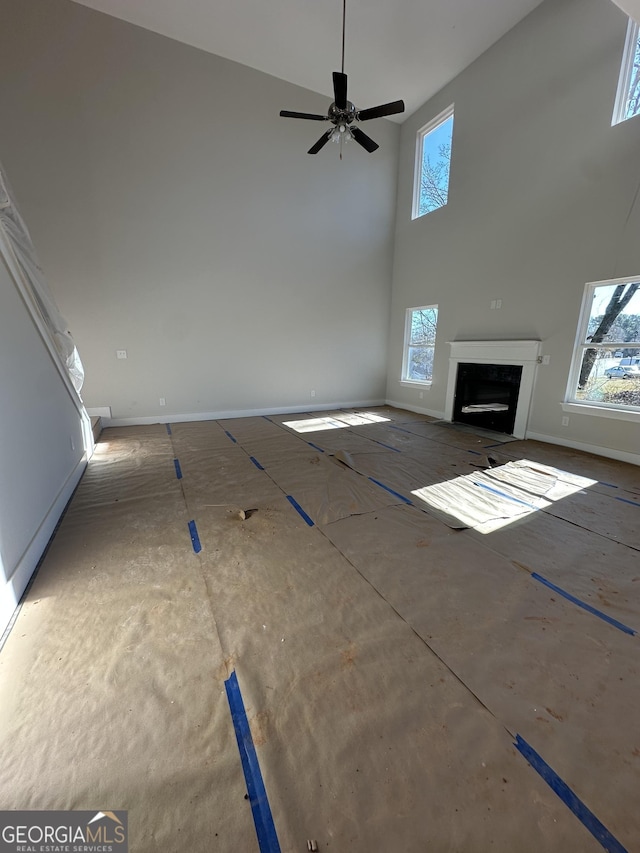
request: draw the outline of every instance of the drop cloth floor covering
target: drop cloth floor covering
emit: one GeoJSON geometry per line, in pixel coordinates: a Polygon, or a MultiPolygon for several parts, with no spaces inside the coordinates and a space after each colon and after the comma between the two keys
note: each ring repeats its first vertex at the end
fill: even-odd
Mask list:
{"type": "Polygon", "coordinates": [[[106,429],[0,654],[0,809],[129,809],[130,850],[242,853],[316,849],[360,853],[583,851],[640,849],[640,688],[637,663],[640,622],[640,568],[637,538],[640,488],[638,468],[534,442],[504,442],[439,425],[421,416],[384,407],[346,417],[344,412],[106,429]],[[598,480],[595,485],[490,534],[450,527],[410,495],[414,489],[477,470],[489,454],[503,463],[524,458],[598,480]],[[233,673],[239,683],[278,843],[256,830],[245,778],[225,687],[233,673]],[[306,420],[311,431],[297,432],[284,422],[306,420]],[[346,421],[327,429],[322,416],[346,421]]]}

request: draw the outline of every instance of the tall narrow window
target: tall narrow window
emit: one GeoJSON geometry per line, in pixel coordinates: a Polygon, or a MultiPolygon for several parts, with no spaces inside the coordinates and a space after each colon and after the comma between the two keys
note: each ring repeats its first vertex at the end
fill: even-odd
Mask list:
{"type": "Polygon", "coordinates": [[[438,315],[438,305],[407,309],[405,324],[405,338],[402,377],[403,381],[430,383],[432,380],[436,331],[438,315]]]}
{"type": "Polygon", "coordinates": [[[629,19],[620,75],[612,124],[616,124],[640,114],[640,28],[638,23],[633,20],[629,19]]]}
{"type": "Polygon", "coordinates": [[[453,105],[446,110],[418,131],[414,180],[413,219],[418,218],[447,204],[448,197],[454,114],[453,105]]]}
{"type": "Polygon", "coordinates": [[[586,288],[580,323],[577,335],[567,401],[606,408],[618,408],[640,412],[640,277],[589,284],[586,288]]]}

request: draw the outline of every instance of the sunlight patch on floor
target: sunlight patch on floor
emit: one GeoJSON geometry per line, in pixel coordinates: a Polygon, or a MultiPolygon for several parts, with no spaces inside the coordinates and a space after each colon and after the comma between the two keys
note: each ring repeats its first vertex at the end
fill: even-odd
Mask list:
{"type": "Polygon", "coordinates": [[[350,414],[346,413],[335,416],[316,418],[312,418],[294,421],[283,422],[283,425],[288,427],[300,433],[304,433],[349,427],[389,421],[390,419],[376,414],[367,412],[367,413],[350,414]]]}
{"type": "Polygon", "coordinates": [[[548,466],[523,459],[478,473],[474,473],[412,491],[413,495],[438,510],[454,517],[466,526],[485,534],[492,532],[550,505],[554,501],[559,500],[594,485],[596,481],[548,466]]]}

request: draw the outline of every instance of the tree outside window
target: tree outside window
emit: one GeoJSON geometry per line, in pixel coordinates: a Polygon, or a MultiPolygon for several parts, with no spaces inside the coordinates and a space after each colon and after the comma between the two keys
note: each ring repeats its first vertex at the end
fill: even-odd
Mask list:
{"type": "Polygon", "coordinates": [[[640,411],[640,278],[611,281],[587,285],[580,328],[576,345],[569,397],[573,402],[636,410],[640,411]]]}
{"type": "MultiPolygon", "coordinates": [[[[640,113],[640,34],[636,39],[635,51],[632,66],[631,78],[628,93],[625,114],[625,118],[630,118],[640,113]]],[[[638,25],[636,25],[636,30],[638,29],[638,25]]]]}
{"type": "Polygon", "coordinates": [[[424,307],[408,309],[406,315],[403,380],[427,383],[432,381],[436,332],[437,326],[438,306],[426,306],[424,307]]]}
{"type": "Polygon", "coordinates": [[[414,179],[414,203],[413,218],[417,218],[447,205],[448,199],[454,114],[451,106],[418,132],[415,181],[414,179]]]}

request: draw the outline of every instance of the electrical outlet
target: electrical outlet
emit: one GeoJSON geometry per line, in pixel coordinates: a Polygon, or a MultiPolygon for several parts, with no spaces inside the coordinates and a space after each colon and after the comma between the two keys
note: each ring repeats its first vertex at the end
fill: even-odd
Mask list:
{"type": "Polygon", "coordinates": [[[313,398],[317,395],[316,394],[315,390],[311,390],[310,393],[310,397],[313,398]]]}
{"type": "Polygon", "coordinates": [[[543,355],[542,360],[542,364],[545,365],[549,365],[550,363],[550,355],[543,355]]]}
{"type": "Polygon", "coordinates": [[[419,399],[423,399],[424,394],[423,391],[419,391],[419,399]]]}
{"type": "Polygon", "coordinates": [[[117,350],[116,353],[117,359],[127,359],[127,351],[125,350],[117,350]]]}
{"type": "Polygon", "coordinates": [[[166,400],[164,397],[160,397],[159,400],[159,405],[162,407],[166,405],[166,400]]]}
{"type": "Polygon", "coordinates": [[[562,425],[563,427],[567,427],[569,424],[569,417],[567,416],[563,416],[562,419],[562,425]]]}

